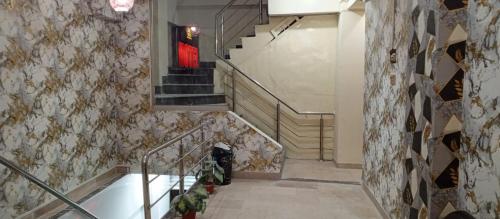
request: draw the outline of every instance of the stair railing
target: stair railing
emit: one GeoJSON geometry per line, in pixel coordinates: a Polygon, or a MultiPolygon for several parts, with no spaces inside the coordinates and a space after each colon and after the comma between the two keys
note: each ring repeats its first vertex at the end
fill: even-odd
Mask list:
{"type": "Polygon", "coordinates": [[[52,188],[42,181],[33,175],[24,170],[23,169],[12,162],[8,160],[2,156],[0,156],[0,163],[8,168],[12,171],[20,175],[41,188],[45,191],[48,192],[53,195],[57,198],[78,211],[87,217],[93,219],[97,219],[97,217],[88,211],[78,204],[74,202],[61,193],[52,188]]]}
{"type": "MultiPolygon", "coordinates": [[[[142,159],[141,165],[142,173],[143,194],[144,204],[144,211],[145,219],[151,219],[151,212],[152,208],[178,185],[179,185],[179,194],[181,195],[185,193],[185,189],[184,180],[186,176],[200,166],[204,165],[203,161],[209,158],[210,153],[205,153],[214,146],[212,144],[208,147],[205,145],[212,140],[214,136],[207,138],[206,130],[209,130],[209,125],[213,125],[215,123],[215,119],[210,119],[204,122],[183,134],[157,147],[151,149],[146,152],[142,159]],[[150,159],[151,156],[171,147],[178,142],[180,143],[178,149],[178,159],[176,160],[168,167],[165,169],[170,169],[178,165],[178,180],[155,201],[151,202],[149,184],[150,184],[162,175],[158,172],[151,180],[149,174],[150,172],[148,168],[150,159]],[[184,160],[194,153],[194,152],[201,147],[201,155],[199,161],[192,166],[188,171],[185,171],[185,164],[184,160]],[[185,154],[185,144],[182,140],[189,136],[194,138],[197,131],[201,138],[201,143],[195,145],[185,154]]],[[[170,209],[172,211],[172,205],[170,209]]]]}
{"type": "MultiPolygon", "coordinates": [[[[298,116],[320,116],[320,125],[319,136],[320,140],[319,145],[319,159],[324,161],[324,141],[325,117],[330,116],[335,116],[335,113],[331,112],[315,112],[311,111],[307,112],[300,112],[280,98],[271,91],[262,85],[262,84],[245,73],[230,61],[226,59],[227,48],[235,37],[241,37],[241,31],[239,31],[227,40],[227,29],[225,25],[232,22],[225,19],[229,17],[232,20],[236,20],[236,22],[232,21],[233,25],[239,24],[240,20],[245,20],[244,17],[238,17],[234,15],[239,13],[237,6],[241,6],[241,4],[237,4],[238,0],[232,0],[215,15],[215,56],[233,69],[232,79],[232,111],[236,113],[236,78],[233,72],[236,72],[248,80],[276,100],[276,136],[275,140],[281,144],[281,119],[282,105],[289,109],[298,116]],[[231,13],[230,10],[235,10],[231,13]]],[[[259,9],[257,15],[259,18],[259,24],[263,24],[264,17],[268,17],[267,12],[264,12],[263,5],[264,7],[263,0],[257,0],[259,9]]],[[[245,29],[250,24],[256,25],[256,23],[249,22],[241,29],[245,29]]],[[[243,4],[247,4],[248,0],[243,4]]]]}
{"type": "Polygon", "coordinates": [[[246,32],[250,34],[249,28],[256,24],[263,24],[268,16],[267,10],[264,4],[263,0],[232,0],[224,6],[222,10],[217,13],[215,25],[215,41],[216,53],[225,53],[225,51],[217,51],[220,49],[224,49],[226,45],[230,45],[234,44],[234,40],[239,38],[239,36],[246,32]]]}

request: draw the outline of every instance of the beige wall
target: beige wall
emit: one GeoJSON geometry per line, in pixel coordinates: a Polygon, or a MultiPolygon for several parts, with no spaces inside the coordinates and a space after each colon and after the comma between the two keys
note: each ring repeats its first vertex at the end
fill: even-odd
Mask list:
{"type": "Polygon", "coordinates": [[[269,15],[288,15],[311,14],[316,14],[335,13],[339,11],[339,0],[306,0],[308,1],[302,0],[269,0],[269,15]]]}
{"type": "Polygon", "coordinates": [[[169,49],[171,40],[169,36],[169,22],[173,23],[177,23],[177,1],[173,0],[155,0],[153,3],[154,10],[152,10],[153,16],[153,31],[152,35],[153,45],[151,53],[152,53],[152,60],[153,64],[152,69],[153,74],[152,81],[155,86],[161,82],[161,77],[168,74],[168,67],[170,66],[169,49]]]}
{"type": "Polygon", "coordinates": [[[339,16],[338,56],[337,59],[337,70],[335,76],[335,97],[336,127],[336,151],[334,155],[336,162],[340,164],[361,164],[363,139],[363,93],[364,59],[364,39],[365,21],[364,12],[360,11],[342,11],[339,16]]]}
{"type": "MultiPolygon", "coordinates": [[[[337,15],[321,15],[319,16],[307,16],[262,49],[258,50],[245,49],[245,42],[242,49],[232,49],[231,54],[231,61],[282,99],[298,110],[303,111],[323,111],[332,112],[334,104],[334,81],[336,58],[337,15]]],[[[267,41],[268,37],[261,37],[259,32],[256,37],[267,41]]]]}

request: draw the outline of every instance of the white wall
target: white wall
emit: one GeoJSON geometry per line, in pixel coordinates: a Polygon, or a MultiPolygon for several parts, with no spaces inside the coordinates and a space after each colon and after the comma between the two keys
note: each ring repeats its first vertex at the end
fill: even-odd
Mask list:
{"type": "Polygon", "coordinates": [[[269,8],[269,15],[273,16],[292,15],[322,14],[333,13],[339,12],[339,0],[268,0],[269,8]]]}
{"type": "Polygon", "coordinates": [[[337,63],[337,69],[335,77],[335,101],[336,123],[336,150],[334,154],[336,162],[340,164],[361,164],[363,139],[363,97],[364,57],[365,19],[363,11],[342,11],[339,16],[338,56],[337,63]]]}
{"type": "MultiPolygon", "coordinates": [[[[231,62],[239,66],[242,70],[261,83],[267,88],[295,108],[301,111],[323,111],[332,112],[334,103],[334,81],[336,58],[337,15],[318,15],[314,16],[306,16],[272,42],[260,50],[245,49],[245,43],[242,49],[231,50],[231,62]]],[[[268,38],[260,36],[257,32],[257,37],[267,41],[268,38]]]]}

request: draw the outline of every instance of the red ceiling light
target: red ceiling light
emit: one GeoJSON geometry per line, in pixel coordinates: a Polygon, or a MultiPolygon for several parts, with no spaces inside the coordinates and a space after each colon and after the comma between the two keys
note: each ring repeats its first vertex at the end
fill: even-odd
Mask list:
{"type": "Polygon", "coordinates": [[[132,8],[134,4],[134,0],[109,0],[110,4],[113,9],[118,12],[127,12],[132,8]]]}

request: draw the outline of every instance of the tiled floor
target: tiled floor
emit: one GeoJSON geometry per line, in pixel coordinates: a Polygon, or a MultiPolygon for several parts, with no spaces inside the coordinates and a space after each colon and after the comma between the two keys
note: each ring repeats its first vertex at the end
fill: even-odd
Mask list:
{"type": "Polygon", "coordinates": [[[329,161],[303,160],[286,159],[285,163],[282,178],[283,179],[300,179],[319,180],[339,182],[354,182],[359,183],[361,180],[361,169],[350,169],[336,168],[333,162],[329,161]]]}
{"type": "Polygon", "coordinates": [[[219,187],[217,192],[211,196],[205,214],[198,213],[197,219],[337,219],[356,219],[358,218],[369,219],[381,218],[376,209],[359,185],[340,184],[332,183],[302,182],[285,180],[277,181],[233,179],[232,184],[224,187],[219,187]]]}

